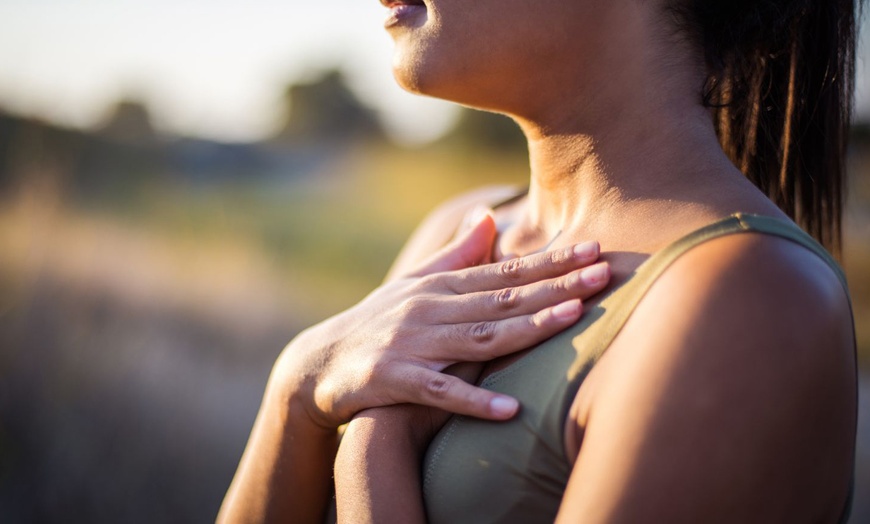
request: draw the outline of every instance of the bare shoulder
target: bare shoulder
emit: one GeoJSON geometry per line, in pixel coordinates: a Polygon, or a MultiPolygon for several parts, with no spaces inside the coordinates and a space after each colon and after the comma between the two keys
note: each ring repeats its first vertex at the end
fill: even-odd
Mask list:
{"type": "Polygon", "coordinates": [[[416,229],[398,256],[390,270],[386,280],[390,280],[403,273],[412,269],[450,241],[465,218],[478,205],[493,206],[499,202],[517,194],[519,190],[516,186],[499,185],[483,187],[463,193],[441,204],[428,214],[416,229]]]}
{"type": "Polygon", "coordinates": [[[568,513],[593,511],[603,521],[636,522],[651,521],[690,522],[705,514],[705,521],[769,522],[774,521],[836,522],[848,493],[854,449],[856,397],[853,326],[847,295],[833,270],[815,254],[789,240],[758,234],[740,234],[709,241],[683,255],[654,283],[604,357],[584,430],[582,444],[563,509],[568,513]],[[595,485],[590,491],[571,490],[576,484],[595,485]]]}
{"type": "Polygon", "coordinates": [[[833,269],[817,255],[797,243],[778,237],[755,233],[745,233],[725,237],[702,244],[683,255],[656,281],[632,318],[644,323],[652,312],[662,313],[665,307],[673,316],[668,318],[668,328],[716,339],[721,335],[734,342],[738,336],[743,336],[748,347],[762,345],[767,348],[760,354],[753,353],[754,357],[801,357],[803,361],[837,362],[836,356],[845,357],[852,363],[852,322],[847,294],[833,269]],[[723,330],[740,327],[739,333],[723,330]]]}
{"type": "Polygon", "coordinates": [[[776,372],[770,379],[774,382],[788,379],[787,370],[801,373],[828,368],[854,370],[854,344],[851,312],[847,294],[835,271],[821,258],[801,245],[782,238],[756,233],[745,233],[724,237],[698,246],[679,258],[655,283],[634,314],[632,323],[646,324],[654,314],[663,336],[668,332],[680,333],[669,343],[678,358],[682,352],[699,352],[699,357],[735,359],[735,365],[768,360],[776,372]],[[675,343],[688,335],[696,337],[714,350],[696,349],[702,344],[675,343]],[[724,351],[725,355],[718,355],[712,350],[724,351]],[[662,323],[662,314],[667,314],[667,321],[662,323]]]}

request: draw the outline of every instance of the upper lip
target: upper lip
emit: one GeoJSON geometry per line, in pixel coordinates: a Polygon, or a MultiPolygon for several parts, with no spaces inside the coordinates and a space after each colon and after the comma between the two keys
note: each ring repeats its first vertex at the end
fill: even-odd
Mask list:
{"type": "Polygon", "coordinates": [[[389,8],[396,6],[403,5],[424,5],[423,0],[380,0],[381,4],[389,8]]]}

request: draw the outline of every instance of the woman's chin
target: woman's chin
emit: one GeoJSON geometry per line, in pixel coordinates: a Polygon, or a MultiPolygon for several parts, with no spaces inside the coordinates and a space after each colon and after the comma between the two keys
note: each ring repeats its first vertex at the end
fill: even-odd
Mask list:
{"type": "Polygon", "coordinates": [[[420,95],[424,95],[421,89],[421,83],[418,77],[411,74],[404,69],[393,67],[393,76],[397,84],[404,90],[410,93],[420,95]]]}
{"type": "Polygon", "coordinates": [[[512,83],[498,80],[504,77],[505,68],[487,63],[487,57],[482,57],[466,47],[457,45],[438,31],[424,28],[412,34],[405,34],[396,39],[392,60],[392,72],[397,84],[406,91],[411,93],[445,100],[463,105],[488,109],[498,105],[512,83]]]}
{"type": "Polygon", "coordinates": [[[406,91],[415,94],[431,96],[437,96],[430,92],[433,83],[432,78],[437,75],[427,71],[427,65],[424,58],[414,53],[405,52],[398,46],[393,58],[392,67],[393,76],[399,86],[406,91]]]}
{"type": "Polygon", "coordinates": [[[398,85],[404,90],[412,94],[435,98],[477,109],[495,112],[508,113],[508,108],[503,103],[504,89],[496,92],[480,84],[479,79],[460,74],[449,68],[439,68],[420,60],[414,61],[394,60],[393,67],[393,76],[398,85]]]}
{"type": "Polygon", "coordinates": [[[499,95],[484,92],[482,93],[471,88],[475,85],[473,81],[465,81],[459,78],[451,78],[449,74],[436,73],[415,63],[416,67],[408,67],[406,63],[394,64],[393,69],[394,79],[402,89],[412,94],[435,98],[472,108],[501,113],[510,112],[499,103],[499,95]]]}
{"type": "Polygon", "coordinates": [[[462,104],[463,103],[463,93],[451,88],[451,83],[446,81],[445,76],[429,71],[424,67],[419,67],[419,63],[417,67],[393,66],[393,76],[399,86],[404,90],[410,93],[444,100],[462,104]]]}

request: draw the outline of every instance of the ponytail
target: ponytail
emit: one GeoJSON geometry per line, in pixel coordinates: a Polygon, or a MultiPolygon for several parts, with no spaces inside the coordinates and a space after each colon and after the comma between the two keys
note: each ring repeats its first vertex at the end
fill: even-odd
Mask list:
{"type": "Polygon", "coordinates": [[[841,220],[844,197],[845,157],[853,101],[857,10],[856,0],[679,0],[670,9],[705,53],[709,74],[703,91],[704,103],[713,110],[717,133],[722,147],[737,167],[787,214],[832,252],[838,253],[841,247],[841,220]]]}

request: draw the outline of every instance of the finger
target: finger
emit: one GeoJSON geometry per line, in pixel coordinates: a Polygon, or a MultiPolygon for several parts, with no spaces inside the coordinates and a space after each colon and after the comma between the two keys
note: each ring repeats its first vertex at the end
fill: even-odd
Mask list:
{"type": "Polygon", "coordinates": [[[462,233],[475,226],[484,218],[484,215],[489,215],[494,216],[494,210],[489,206],[481,204],[477,204],[471,211],[466,213],[460,225],[456,230],[453,236],[458,236],[462,233]]]}
{"type": "Polygon", "coordinates": [[[489,262],[497,232],[491,209],[487,208],[482,208],[477,217],[475,222],[455,240],[436,253],[409,276],[416,277],[437,273],[462,269],[476,266],[480,264],[489,262]]]}
{"type": "Polygon", "coordinates": [[[446,362],[479,362],[486,361],[532,347],[574,324],[582,314],[582,302],[578,299],[573,299],[530,315],[524,315],[496,321],[483,321],[441,326],[434,334],[438,343],[432,345],[432,354],[425,356],[428,360],[446,362]]]}
{"type": "Polygon", "coordinates": [[[509,260],[503,262],[441,274],[437,278],[440,285],[454,293],[461,294],[514,287],[564,275],[573,270],[589,265],[597,260],[600,253],[600,247],[597,242],[591,241],[552,251],[509,260]]]}
{"type": "Polygon", "coordinates": [[[500,320],[512,317],[534,313],[574,298],[585,300],[603,290],[609,282],[611,275],[608,263],[602,262],[559,277],[521,286],[457,295],[443,295],[430,299],[438,302],[429,309],[439,315],[431,321],[444,324],[488,320],[500,320]]]}
{"type": "Polygon", "coordinates": [[[491,420],[506,420],[511,418],[519,411],[519,402],[511,397],[473,386],[456,377],[421,367],[410,366],[403,372],[402,383],[404,384],[403,401],[437,408],[453,413],[491,420]]]}

